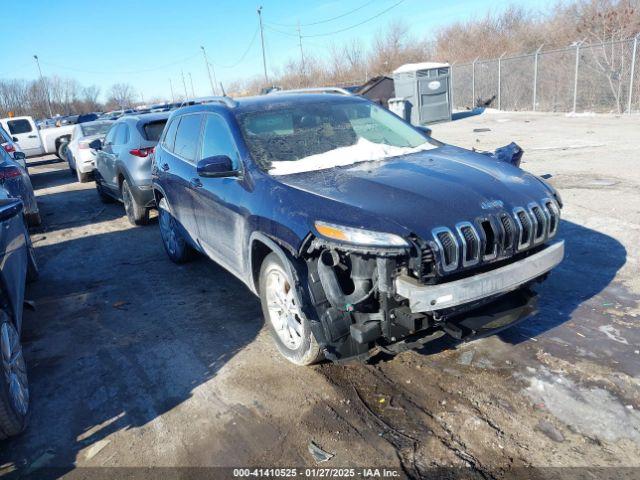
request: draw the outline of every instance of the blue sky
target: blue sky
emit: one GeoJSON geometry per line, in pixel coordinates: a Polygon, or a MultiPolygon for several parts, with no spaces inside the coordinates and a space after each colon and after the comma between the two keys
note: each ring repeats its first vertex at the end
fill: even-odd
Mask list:
{"type": "MultiPolygon", "coordinates": [[[[317,35],[344,29],[368,19],[396,4],[400,0],[322,0],[314,2],[261,0],[216,1],[212,0],[81,0],[21,0],[12,2],[9,27],[0,30],[0,42],[4,45],[0,70],[0,78],[34,79],[38,76],[33,54],[39,55],[44,74],[75,78],[83,85],[97,84],[105,94],[113,83],[129,82],[144,99],[155,97],[170,98],[170,78],[175,91],[184,92],[181,74],[184,70],[188,92],[191,93],[190,72],[196,95],[210,95],[210,87],[200,46],[206,46],[208,57],[215,63],[218,80],[228,84],[231,80],[262,74],[260,40],[257,35],[243,61],[232,68],[247,50],[258,26],[256,7],[262,5],[264,23],[290,25],[302,22],[302,35],[317,35]],[[333,21],[309,26],[304,25],[344,14],[364,5],[361,9],[333,21]]],[[[416,37],[428,36],[438,27],[454,21],[482,16],[491,11],[499,11],[513,3],[539,10],[550,4],[551,0],[466,0],[456,1],[426,0],[405,0],[385,14],[360,26],[338,34],[303,39],[304,51],[318,55],[324,54],[332,41],[337,44],[357,38],[365,45],[392,20],[398,19],[404,22],[416,37]]],[[[299,50],[295,27],[272,26],[295,36],[287,35],[269,29],[265,30],[268,69],[272,70],[299,56],[299,50]]]]}

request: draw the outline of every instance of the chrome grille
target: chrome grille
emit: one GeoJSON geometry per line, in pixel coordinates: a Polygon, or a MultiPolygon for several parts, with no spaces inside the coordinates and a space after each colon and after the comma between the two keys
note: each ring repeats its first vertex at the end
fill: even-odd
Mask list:
{"type": "Polygon", "coordinates": [[[480,222],[484,236],[483,247],[483,260],[491,260],[497,258],[498,252],[498,240],[499,236],[497,232],[493,223],[489,219],[485,219],[480,222]]]}
{"type": "Polygon", "coordinates": [[[514,209],[514,217],[519,231],[518,233],[517,250],[521,250],[532,245],[533,224],[532,220],[524,209],[520,207],[514,209]]]}
{"type": "Polygon", "coordinates": [[[433,230],[433,235],[441,253],[442,257],[442,267],[444,271],[450,271],[455,270],[458,266],[458,251],[459,247],[456,238],[448,228],[442,227],[433,230]]]}
{"type": "Polygon", "coordinates": [[[502,245],[503,251],[509,250],[514,247],[515,233],[516,233],[514,224],[510,217],[506,214],[502,214],[500,217],[500,221],[502,225],[504,231],[504,235],[502,245]]]}
{"type": "Polygon", "coordinates": [[[477,264],[480,257],[480,238],[473,225],[469,222],[462,222],[456,225],[456,230],[458,231],[462,245],[462,263],[464,267],[477,264]]]}
{"type": "Polygon", "coordinates": [[[544,199],[542,202],[542,206],[546,211],[549,221],[547,234],[549,239],[550,238],[556,235],[559,224],[560,218],[560,213],[559,209],[557,205],[553,200],[549,199],[544,199]]]}
{"type": "Polygon", "coordinates": [[[528,207],[533,223],[532,227],[533,243],[538,244],[544,240],[546,236],[547,226],[547,217],[543,212],[538,204],[534,202],[529,204],[528,207]]]}

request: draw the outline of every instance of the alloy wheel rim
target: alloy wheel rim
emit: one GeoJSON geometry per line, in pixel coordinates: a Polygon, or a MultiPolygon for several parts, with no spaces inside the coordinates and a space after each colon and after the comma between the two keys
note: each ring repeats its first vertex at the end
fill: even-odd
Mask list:
{"type": "Polygon", "coordinates": [[[2,367],[9,392],[9,398],[14,410],[23,416],[27,413],[29,401],[29,393],[26,369],[23,353],[18,334],[13,325],[5,320],[0,327],[0,349],[2,360],[2,367]]]}
{"type": "Polygon", "coordinates": [[[303,337],[302,313],[299,308],[295,293],[287,276],[280,268],[274,268],[268,271],[265,279],[266,283],[266,297],[269,319],[277,335],[287,348],[294,350],[298,349],[302,343],[303,337]]]}
{"type": "Polygon", "coordinates": [[[177,240],[175,232],[172,223],[173,220],[170,214],[164,209],[160,209],[160,227],[162,236],[166,246],[170,253],[174,255],[177,250],[177,240]]]}
{"type": "Polygon", "coordinates": [[[126,184],[123,188],[123,201],[125,206],[125,210],[130,220],[133,220],[132,201],[131,194],[127,185],[126,184]]]}

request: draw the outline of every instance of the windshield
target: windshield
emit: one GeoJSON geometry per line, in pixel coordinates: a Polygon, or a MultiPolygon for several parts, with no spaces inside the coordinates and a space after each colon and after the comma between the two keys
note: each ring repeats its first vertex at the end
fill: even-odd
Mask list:
{"type": "Polygon", "coordinates": [[[81,124],[82,134],[86,137],[96,135],[103,135],[108,131],[112,124],[111,122],[99,122],[101,123],[81,124]]]}
{"type": "Polygon", "coordinates": [[[277,107],[265,110],[238,113],[238,120],[243,136],[254,159],[272,175],[289,174],[322,169],[364,161],[377,160],[435,148],[425,137],[390,112],[374,104],[354,99],[354,101],[322,101],[277,107]]]}

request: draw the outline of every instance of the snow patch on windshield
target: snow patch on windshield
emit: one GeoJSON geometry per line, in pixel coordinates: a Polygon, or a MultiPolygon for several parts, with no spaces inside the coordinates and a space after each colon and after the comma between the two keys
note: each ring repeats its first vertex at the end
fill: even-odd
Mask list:
{"type": "Polygon", "coordinates": [[[326,169],[341,166],[345,166],[364,161],[374,161],[434,149],[438,147],[427,142],[416,147],[399,147],[376,143],[361,138],[353,145],[334,149],[321,154],[310,155],[299,160],[289,161],[272,161],[269,173],[273,175],[285,175],[326,169]]]}

